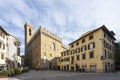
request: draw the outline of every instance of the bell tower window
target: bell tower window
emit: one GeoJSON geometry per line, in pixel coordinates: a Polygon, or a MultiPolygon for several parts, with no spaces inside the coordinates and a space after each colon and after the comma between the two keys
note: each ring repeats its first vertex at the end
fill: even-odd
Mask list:
{"type": "Polygon", "coordinates": [[[29,34],[31,37],[31,29],[29,29],[29,34]]]}

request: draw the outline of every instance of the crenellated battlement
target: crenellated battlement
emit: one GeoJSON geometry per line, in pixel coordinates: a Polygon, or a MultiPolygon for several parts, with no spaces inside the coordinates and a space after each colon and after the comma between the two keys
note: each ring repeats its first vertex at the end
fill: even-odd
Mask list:
{"type": "Polygon", "coordinates": [[[41,32],[42,32],[56,39],[60,41],[62,41],[62,39],[53,33],[49,31],[41,26],[39,27],[41,28],[39,28],[41,32]]]}
{"type": "MultiPolygon", "coordinates": [[[[49,37],[54,39],[60,42],[61,43],[62,43],[62,39],[56,35],[46,29],[41,26],[40,25],[39,30],[38,28],[36,32],[35,30],[35,34],[34,32],[29,38],[28,36],[29,41],[26,43],[30,44],[34,39],[38,34],[39,36],[39,32],[40,34],[41,32],[49,37]]],[[[26,22],[24,27],[26,28],[26,26],[32,28],[33,31],[34,28],[31,24],[27,23],[26,22]]]]}

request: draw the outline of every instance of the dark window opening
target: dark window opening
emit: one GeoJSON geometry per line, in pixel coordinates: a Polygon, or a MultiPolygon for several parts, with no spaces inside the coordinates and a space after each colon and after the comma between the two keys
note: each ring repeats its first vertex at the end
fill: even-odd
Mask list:
{"type": "Polygon", "coordinates": [[[77,57],[77,60],[81,59],[80,58],[78,54],[76,57],[77,57]]]}
{"type": "Polygon", "coordinates": [[[79,42],[77,42],[76,44],[78,47],[79,43],[79,42]]]}
{"type": "Polygon", "coordinates": [[[82,59],[86,59],[86,55],[84,54],[82,54],[82,59]]]}
{"type": "Polygon", "coordinates": [[[93,39],[93,35],[90,35],[89,38],[89,40],[93,39]]]}
{"type": "Polygon", "coordinates": [[[82,39],[82,43],[86,42],[85,41],[85,39],[82,39]]]}
{"type": "Polygon", "coordinates": [[[89,56],[90,58],[94,58],[94,52],[90,52],[89,56]]]}
{"type": "Polygon", "coordinates": [[[31,29],[29,29],[29,34],[31,37],[31,29]]]}

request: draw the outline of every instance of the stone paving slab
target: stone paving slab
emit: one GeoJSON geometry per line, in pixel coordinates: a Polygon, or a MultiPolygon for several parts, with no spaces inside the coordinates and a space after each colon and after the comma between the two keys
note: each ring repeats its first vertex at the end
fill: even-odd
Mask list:
{"type": "Polygon", "coordinates": [[[32,70],[26,73],[22,73],[24,74],[19,75],[16,77],[14,77],[20,80],[120,80],[120,72],[116,73],[86,73],[72,72],[58,71],[52,71],[48,70],[38,71],[32,70]]]}

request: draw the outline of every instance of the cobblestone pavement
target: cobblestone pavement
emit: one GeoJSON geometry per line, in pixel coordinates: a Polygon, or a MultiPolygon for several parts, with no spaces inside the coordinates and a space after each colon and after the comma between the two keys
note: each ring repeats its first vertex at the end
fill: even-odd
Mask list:
{"type": "Polygon", "coordinates": [[[58,71],[52,71],[48,70],[40,71],[30,70],[29,72],[25,73],[22,74],[15,77],[16,78],[20,80],[120,80],[120,72],[114,73],[86,73],[72,72],[58,71]]]}

